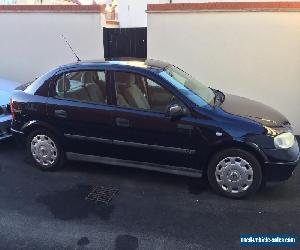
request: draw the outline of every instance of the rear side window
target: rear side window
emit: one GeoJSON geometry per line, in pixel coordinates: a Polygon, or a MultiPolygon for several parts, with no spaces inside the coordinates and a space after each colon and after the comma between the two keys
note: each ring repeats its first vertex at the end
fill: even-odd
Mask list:
{"type": "Polygon", "coordinates": [[[55,96],[60,98],[98,103],[102,103],[107,104],[106,76],[104,71],[74,71],[76,72],[71,72],[63,74],[57,79],[55,87],[55,96]]]}

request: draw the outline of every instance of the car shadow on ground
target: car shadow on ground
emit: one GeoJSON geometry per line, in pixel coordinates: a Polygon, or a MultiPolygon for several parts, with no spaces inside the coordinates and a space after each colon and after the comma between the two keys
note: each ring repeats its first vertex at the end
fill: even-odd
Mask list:
{"type": "Polygon", "coordinates": [[[193,194],[199,194],[208,189],[208,184],[205,178],[196,178],[184,176],[170,174],[140,169],[131,168],[119,166],[114,166],[94,163],[74,161],[67,161],[66,165],[62,171],[69,172],[78,172],[87,173],[93,175],[102,175],[116,177],[133,181],[147,183],[157,183],[168,186],[176,185],[181,184],[186,184],[190,193],[193,194]]]}
{"type": "MultiPolygon", "coordinates": [[[[87,173],[91,175],[99,175],[114,178],[127,179],[133,182],[158,184],[161,187],[165,186],[166,188],[180,186],[187,189],[188,193],[193,195],[210,194],[213,200],[217,197],[222,199],[224,198],[214,193],[210,188],[206,178],[196,178],[169,174],[151,171],[116,166],[112,166],[94,163],[85,163],[74,161],[69,161],[66,166],[62,171],[69,172],[87,173]]],[[[292,201],[298,198],[297,192],[291,187],[290,182],[294,182],[295,176],[294,176],[289,180],[284,182],[266,183],[256,194],[244,199],[244,200],[255,201],[270,201],[283,200],[287,199],[292,201]]]]}

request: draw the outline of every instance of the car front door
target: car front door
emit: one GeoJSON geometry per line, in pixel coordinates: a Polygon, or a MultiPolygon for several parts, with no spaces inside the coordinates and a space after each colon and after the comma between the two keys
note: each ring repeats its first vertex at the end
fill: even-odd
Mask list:
{"type": "Polygon", "coordinates": [[[50,90],[50,96],[48,100],[47,110],[50,121],[54,127],[58,128],[62,135],[64,144],[65,151],[79,154],[103,156],[111,156],[112,150],[112,111],[113,107],[110,105],[109,90],[109,83],[107,80],[107,72],[99,70],[90,70],[86,71],[73,71],[60,74],[52,82],[50,90]]]}
{"type": "Polygon", "coordinates": [[[193,128],[193,120],[188,113],[188,110],[183,103],[173,96],[173,94],[162,86],[148,77],[133,72],[117,71],[113,71],[113,76],[115,88],[116,107],[112,114],[113,122],[114,153],[117,158],[126,160],[165,165],[180,167],[191,167],[190,160],[192,156],[196,153],[190,142],[193,128]],[[180,118],[173,119],[165,113],[170,104],[178,102],[185,110],[187,114],[180,118]]]}

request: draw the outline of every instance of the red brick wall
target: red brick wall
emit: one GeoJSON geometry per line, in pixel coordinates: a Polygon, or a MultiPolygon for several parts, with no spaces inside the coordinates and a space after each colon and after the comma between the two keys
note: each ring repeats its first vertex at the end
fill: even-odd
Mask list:
{"type": "Polygon", "coordinates": [[[148,12],[154,12],[159,11],[157,12],[172,11],[300,11],[300,2],[218,2],[214,3],[187,3],[165,4],[148,4],[147,9],[148,12]]]}
{"type": "Polygon", "coordinates": [[[95,13],[104,13],[105,7],[105,5],[0,5],[0,13],[7,12],[14,12],[12,13],[21,12],[74,12],[95,13]]]}

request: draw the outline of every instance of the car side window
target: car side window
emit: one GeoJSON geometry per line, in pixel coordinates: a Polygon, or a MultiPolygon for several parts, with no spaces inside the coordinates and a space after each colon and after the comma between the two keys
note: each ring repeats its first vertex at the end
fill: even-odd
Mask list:
{"type": "Polygon", "coordinates": [[[146,110],[160,112],[166,112],[170,104],[176,102],[176,99],[173,94],[157,83],[150,79],[144,76],[137,74],[126,72],[115,72],[115,77],[117,100],[117,105],[119,106],[146,110]]]}
{"type": "Polygon", "coordinates": [[[104,71],[76,71],[63,74],[57,79],[55,89],[55,95],[60,98],[64,98],[67,99],[84,101],[96,103],[107,103],[106,79],[104,71]]]}

